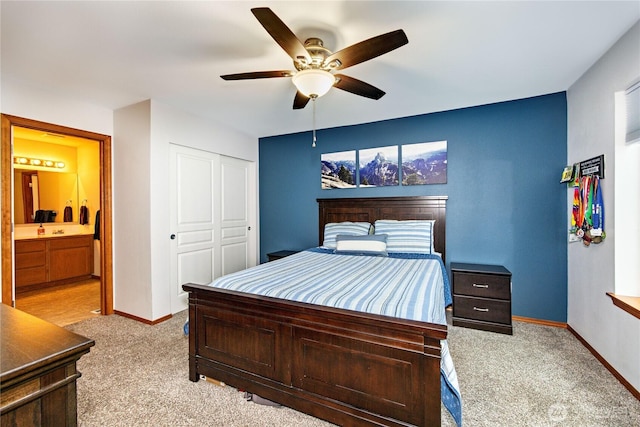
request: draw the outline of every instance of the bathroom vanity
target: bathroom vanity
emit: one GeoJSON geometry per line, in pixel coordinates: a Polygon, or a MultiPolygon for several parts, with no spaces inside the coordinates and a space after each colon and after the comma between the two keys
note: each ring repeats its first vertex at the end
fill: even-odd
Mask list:
{"type": "Polygon", "coordinates": [[[93,234],[78,234],[74,235],[48,235],[15,239],[15,280],[16,292],[20,292],[84,280],[90,279],[93,271],[93,234]]]}

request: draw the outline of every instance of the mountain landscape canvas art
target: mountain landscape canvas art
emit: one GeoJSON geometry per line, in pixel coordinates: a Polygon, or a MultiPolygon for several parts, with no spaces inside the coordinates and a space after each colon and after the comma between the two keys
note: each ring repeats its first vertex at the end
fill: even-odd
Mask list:
{"type": "Polygon", "coordinates": [[[359,150],[359,181],[360,187],[368,187],[395,186],[399,185],[398,162],[398,145],[359,150]]]}
{"type": "Polygon", "coordinates": [[[402,185],[446,184],[447,180],[447,141],[425,142],[424,143],[401,145],[402,160],[402,185]]]}
{"type": "Polygon", "coordinates": [[[321,155],[321,189],[328,189],[352,188],[356,186],[356,154],[355,150],[331,153],[325,153],[321,155]]]}

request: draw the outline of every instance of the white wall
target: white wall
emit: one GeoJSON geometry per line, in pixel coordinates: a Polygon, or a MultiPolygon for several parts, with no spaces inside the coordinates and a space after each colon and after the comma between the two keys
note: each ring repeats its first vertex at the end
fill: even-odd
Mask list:
{"type": "MultiPolygon", "coordinates": [[[[605,178],[602,183],[606,216],[605,230],[608,236],[602,244],[585,247],[580,243],[570,243],[568,250],[568,324],[579,334],[623,376],[636,390],[640,390],[640,320],[614,306],[605,292],[614,292],[615,279],[624,280],[615,276],[614,251],[616,235],[625,233],[625,224],[615,224],[615,202],[623,199],[625,194],[615,194],[615,167],[618,160],[615,156],[615,93],[624,90],[637,78],[640,71],[640,23],[636,23],[617,43],[568,90],[568,160],[570,164],[603,154],[605,155],[605,178]]],[[[567,204],[567,216],[570,211],[570,203],[567,204]]],[[[640,191],[640,183],[635,190],[640,191]]]]}
{"type": "Polygon", "coordinates": [[[2,113],[78,129],[106,135],[113,135],[113,110],[69,98],[51,89],[31,86],[21,81],[15,81],[2,77],[0,91],[0,109],[2,113]]]}
{"type": "MultiPolygon", "coordinates": [[[[114,115],[114,261],[118,267],[115,273],[115,281],[118,290],[114,302],[114,309],[148,320],[155,320],[171,314],[170,252],[169,167],[169,144],[172,143],[256,162],[258,158],[258,142],[253,138],[155,101],[151,100],[117,110],[114,115]]],[[[249,199],[257,199],[257,194],[252,194],[249,199]]]]}
{"type": "Polygon", "coordinates": [[[151,269],[151,241],[150,172],[150,100],[114,111],[114,133],[112,142],[113,160],[113,217],[114,287],[114,310],[153,321],[151,269]]]}

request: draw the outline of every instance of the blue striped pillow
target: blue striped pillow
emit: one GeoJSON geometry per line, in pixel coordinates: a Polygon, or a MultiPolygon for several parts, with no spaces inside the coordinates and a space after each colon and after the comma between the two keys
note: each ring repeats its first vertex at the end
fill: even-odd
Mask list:
{"type": "Polygon", "coordinates": [[[336,248],[336,237],[338,234],[345,235],[365,235],[369,234],[371,228],[371,224],[367,222],[341,222],[339,223],[326,223],[324,230],[324,236],[323,247],[334,249],[336,248]]]}
{"type": "Polygon", "coordinates": [[[435,253],[433,245],[433,226],[436,220],[377,220],[374,226],[376,235],[383,234],[387,234],[387,252],[392,253],[419,253],[430,254],[435,253]]]}

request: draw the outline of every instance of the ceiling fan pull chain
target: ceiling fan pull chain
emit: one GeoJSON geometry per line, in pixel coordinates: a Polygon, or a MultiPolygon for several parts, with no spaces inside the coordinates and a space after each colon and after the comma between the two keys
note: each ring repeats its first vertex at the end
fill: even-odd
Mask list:
{"type": "Polygon", "coordinates": [[[316,97],[312,97],[313,113],[313,136],[312,147],[315,148],[316,146],[316,107],[315,105],[316,97]]]}

